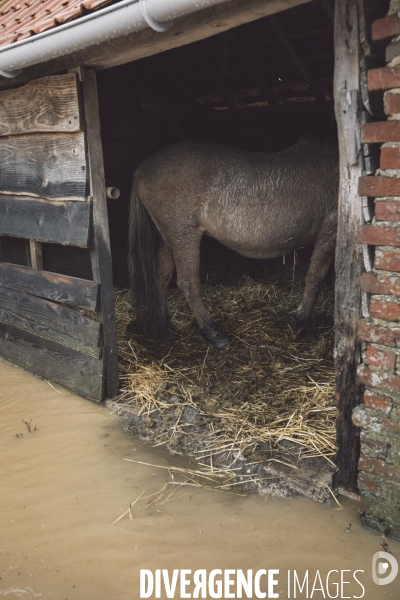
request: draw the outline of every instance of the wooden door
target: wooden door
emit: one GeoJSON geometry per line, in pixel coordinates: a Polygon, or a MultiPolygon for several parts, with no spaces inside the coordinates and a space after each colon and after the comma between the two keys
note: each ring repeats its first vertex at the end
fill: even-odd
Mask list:
{"type": "Polygon", "coordinates": [[[117,354],[111,260],[95,72],[80,70],[82,82],[75,73],[38,79],[20,88],[0,92],[0,235],[25,239],[29,256],[28,267],[0,262],[0,356],[17,364],[50,381],[58,383],[86,397],[99,401],[115,396],[118,390],[117,354]],[[82,247],[90,250],[93,281],[43,271],[42,242],[82,247]]]}

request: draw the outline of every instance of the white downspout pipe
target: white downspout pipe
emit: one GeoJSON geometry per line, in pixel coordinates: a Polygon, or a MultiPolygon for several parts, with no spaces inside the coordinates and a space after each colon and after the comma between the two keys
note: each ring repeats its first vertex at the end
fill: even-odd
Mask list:
{"type": "Polygon", "coordinates": [[[122,0],[122,1],[65,24],[6,46],[0,48],[0,75],[7,77],[15,77],[25,68],[93,46],[98,45],[107,40],[115,39],[146,28],[151,27],[157,31],[164,31],[173,25],[173,19],[221,3],[227,0],[122,0]]]}

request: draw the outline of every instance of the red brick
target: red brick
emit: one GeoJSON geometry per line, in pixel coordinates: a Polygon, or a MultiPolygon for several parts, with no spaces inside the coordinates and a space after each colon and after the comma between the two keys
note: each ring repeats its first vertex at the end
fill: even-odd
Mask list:
{"type": "Polygon", "coordinates": [[[384,122],[367,123],[362,126],[362,143],[380,143],[400,141],[400,121],[382,121],[384,122]]]}
{"type": "Polygon", "coordinates": [[[387,463],[383,460],[371,458],[361,454],[358,466],[360,471],[371,474],[377,476],[384,476],[387,470],[387,463]]]}
{"type": "Polygon", "coordinates": [[[361,445],[363,454],[373,458],[377,458],[384,459],[388,456],[389,450],[389,443],[380,441],[372,440],[368,439],[369,432],[364,429],[361,433],[360,440],[361,438],[361,445]]]}
{"type": "Polygon", "coordinates": [[[396,272],[400,272],[400,252],[396,252],[387,250],[380,250],[375,253],[374,268],[382,270],[396,272]]]}
{"type": "Polygon", "coordinates": [[[375,410],[379,410],[383,412],[388,415],[389,415],[392,409],[393,405],[392,400],[387,397],[373,392],[367,389],[364,394],[364,405],[366,408],[370,408],[375,410]]]}
{"type": "Polygon", "coordinates": [[[392,14],[383,18],[375,20],[372,24],[371,35],[373,41],[379,41],[394,37],[400,34],[400,21],[396,14],[392,14]]]}
{"type": "Polygon", "coordinates": [[[358,383],[367,385],[369,387],[381,389],[383,391],[398,393],[400,390],[400,376],[381,371],[374,371],[362,365],[358,368],[357,375],[358,383]]]}
{"type": "Polygon", "coordinates": [[[381,319],[391,321],[398,321],[400,314],[400,304],[389,301],[383,300],[379,300],[373,297],[372,296],[370,303],[370,312],[372,317],[377,319],[381,319]]]}
{"type": "Polygon", "coordinates": [[[374,495],[379,494],[383,491],[379,482],[370,478],[361,471],[358,478],[358,485],[360,489],[363,489],[374,495]]]}
{"type": "Polygon", "coordinates": [[[384,110],[387,115],[400,113],[400,94],[389,90],[384,95],[384,110]]]}
{"type": "Polygon", "coordinates": [[[400,202],[396,201],[380,201],[375,203],[375,218],[379,221],[393,221],[397,222],[400,221],[400,202]]]}
{"type": "MultiPolygon", "coordinates": [[[[365,439],[365,437],[371,434],[375,436],[378,435],[384,438],[382,441],[387,441],[384,439],[393,434],[397,435],[400,431],[400,423],[393,422],[385,416],[376,416],[368,409],[363,405],[358,405],[352,412],[351,418],[353,423],[356,427],[361,428],[361,438],[365,439]]],[[[364,367],[359,367],[358,372],[360,383],[364,383],[360,379],[362,378],[363,372],[368,371],[374,375],[376,381],[376,373],[364,367]]],[[[390,376],[386,378],[391,378],[394,376],[390,376]]],[[[383,381],[383,377],[379,378],[383,381]]]]}
{"type": "Polygon", "coordinates": [[[400,247],[400,228],[398,227],[383,226],[377,225],[365,225],[360,227],[360,231],[357,237],[357,241],[361,243],[373,245],[380,245],[400,247]]]}
{"type": "Polygon", "coordinates": [[[383,460],[368,457],[363,454],[361,454],[358,465],[360,471],[379,477],[392,480],[397,480],[400,476],[400,468],[395,465],[389,465],[383,460]]]}
{"type": "Polygon", "coordinates": [[[378,367],[394,371],[396,363],[396,355],[392,352],[385,351],[376,349],[369,345],[367,352],[365,363],[378,367]]]}
{"type": "Polygon", "coordinates": [[[400,87],[400,65],[392,68],[390,67],[383,67],[375,69],[368,70],[368,89],[371,91],[383,91],[391,89],[400,87]]]}
{"type": "Polygon", "coordinates": [[[375,176],[361,176],[359,180],[358,192],[360,196],[368,196],[372,197],[385,196],[400,196],[400,178],[395,177],[375,176]]]}
{"type": "MultiPolygon", "coordinates": [[[[391,169],[400,169],[400,147],[385,147],[381,148],[380,161],[380,166],[382,170],[391,169]]],[[[400,99],[400,93],[399,96],[400,99]]]]}
{"type": "Polygon", "coordinates": [[[357,331],[358,337],[363,340],[374,343],[384,345],[391,347],[396,347],[396,340],[395,333],[400,337],[400,330],[391,329],[384,327],[375,325],[365,320],[361,320],[358,324],[357,331]]]}
{"type": "Polygon", "coordinates": [[[400,296],[400,276],[391,275],[393,276],[380,275],[376,276],[370,272],[368,273],[363,273],[360,278],[360,285],[362,290],[366,292],[382,295],[393,295],[400,296]]]}

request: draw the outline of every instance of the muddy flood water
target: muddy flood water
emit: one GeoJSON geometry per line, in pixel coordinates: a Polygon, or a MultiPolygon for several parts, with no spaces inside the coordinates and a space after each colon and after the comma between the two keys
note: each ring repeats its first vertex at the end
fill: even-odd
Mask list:
{"type": "MultiPolygon", "coordinates": [[[[169,479],[168,471],[123,460],[129,458],[157,465],[190,465],[189,460],[146,445],[139,438],[126,434],[118,417],[107,409],[59,388],[58,392],[47,383],[5,362],[0,362],[0,598],[34,598],[60,600],[136,600],[140,598],[140,569],[147,569],[154,577],[157,569],[168,570],[168,581],[173,578],[173,571],[187,569],[192,573],[179,573],[175,593],[167,595],[162,574],[159,597],[192,598],[194,571],[207,570],[197,578],[209,577],[212,570],[233,570],[223,575],[216,573],[212,588],[198,587],[198,597],[237,598],[235,570],[240,570],[253,581],[252,593],[241,597],[306,598],[365,598],[369,600],[400,598],[400,575],[389,585],[376,585],[372,579],[372,556],[380,550],[381,536],[362,528],[354,502],[346,501],[342,507],[318,504],[302,497],[287,499],[252,496],[244,497],[191,487],[179,490],[176,499],[160,507],[132,508],[132,519],[127,516],[111,525],[141,493],[157,492],[169,479]],[[301,591],[293,591],[294,570],[301,585],[308,570],[308,580],[301,591]],[[219,590],[218,583],[224,576],[233,582],[219,590]],[[262,569],[270,571],[271,583],[262,569]],[[182,579],[192,582],[181,588],[182,579]]],[[[391,553],[400,563],[400,543],[389,539],[391,553]]],[[[156,598],[156,592],[150,595],[146,586],[143,597],[156,598]]]]}

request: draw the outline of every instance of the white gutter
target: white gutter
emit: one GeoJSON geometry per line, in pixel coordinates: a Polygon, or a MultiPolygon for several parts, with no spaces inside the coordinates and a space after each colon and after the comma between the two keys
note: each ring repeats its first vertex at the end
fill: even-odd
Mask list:
{"type": "Polygon", "coordinates": [[[173,19],[221,3],[227,0],[122,0],[122,1],[78,19],[14,43],[4,47],[0,47],[0,75],[11,78],[17,76],[22,69],[96,45],[109,40],[115,39],[146,28],[151,27],[157,31],[164,31],[173,25],[173,19]]]}

